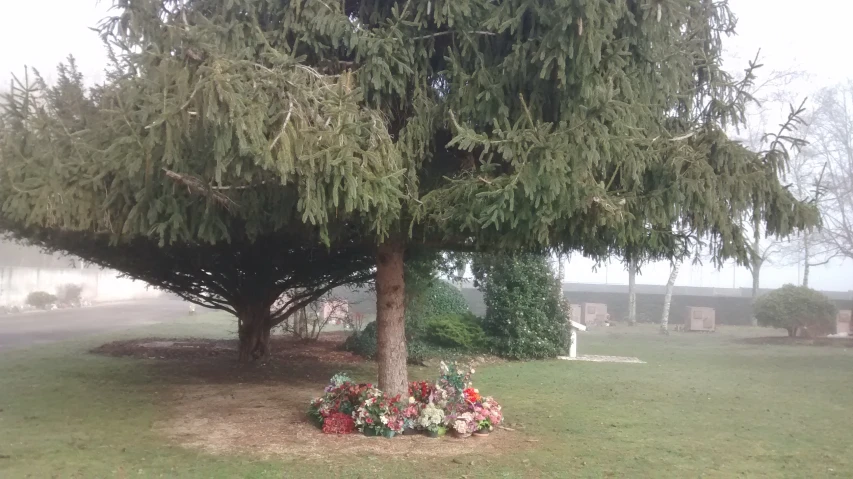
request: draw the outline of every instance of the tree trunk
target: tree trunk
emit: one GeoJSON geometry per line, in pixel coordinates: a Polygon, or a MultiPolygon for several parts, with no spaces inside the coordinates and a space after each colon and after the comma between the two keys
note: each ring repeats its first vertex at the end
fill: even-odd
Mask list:
{"type": "Polygon", "coordinates": [[[628,321],[631,326],[635,325],[637,320],[636,315],[636,297],[635,280],[637,265],[636,260],[632,259],[628,262],[629,284],[629,290],[628,321]]]}
{"type": "Polygon", "coordinates": [[[788,336],[791,337],[796,337],[798,332],[799,327],[789,327],[788,329],[787,327],[788,336]]]}
{"type": "Polygon", "coordinates": [[[271,329],[269,305],[263,304],[254,304],[238,310],[238,335],[239,341],[238,360],[242,363],[248,363],[252,361],[263,360],[269,353],[269,342],[271,329]]]}
{"type": "Polygon", "coordinates": [[[752,300],[751,323],[752,326],[757,326],[758,322],[754,312],[754,307],[757,300],[759,289],[759,276],[760,266],[755,266],[754,264],[752,271],[752,292],[751,296],[752,300]]]}
{"type": "Polygon", "coordinates": [[[754,234],[753,239],[753,254],[751,260],[752,285],[751,302],[751,325],[754,327],[758,325],[757,319],[754,313],[754,306],[758,296],[759,289],[760,271],[763,261],[760,251],[760,225],[757,219],[753,223],[754,234]]]}
{"type": "Polygon", "coordinates": [[[671,273],[667,282],[660,328],[661,334],[669,334],[668,328],[669,314],[674,286],[679,270],[681,263],[674,263],[671,270],[671,273]]]}
{"type": "Polygon", "coordinates": [[[391,396],[399,395],[404,396],[408,393],[407,366],[407,357],[404,314],[405,310],[404,250],[402,244],[387,240],[378,247],[377,258],[376,284],[378,345],[377,343],[378,375],[379,388],[391,396]]]}
{"type": "Polygon", "coordinates": [[[565,275],[565,269],[562,256],[558,254],[557,256],[558,266],[558,272],[559,298],[562,300],[564,297],[564,286],[563,286],[565,275]]]}
{"type": "Polygon", "coordinates": [[[804,236],[804,271],[803,275],[802,284],[804,287],[808,287],[809,283],[810,261],[810,251],[809,236],[807,232],[804,236]]]}
{"type": "Polygon", "coordinates": [[[295,313],[294,324],[294,328],[293,333],[297,338],[304,339],[308,336],[308,319],[307,315],[306,308],[303,308],[295,313]]]}

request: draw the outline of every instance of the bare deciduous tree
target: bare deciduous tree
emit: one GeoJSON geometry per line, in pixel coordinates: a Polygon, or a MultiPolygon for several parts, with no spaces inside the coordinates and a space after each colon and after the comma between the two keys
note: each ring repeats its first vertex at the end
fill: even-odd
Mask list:
{"type": "Polygon", "coordinates": [[[677,278],[681,264],[680,260],[672,263],[670,275],[667,282],[660,328],[660,333],[667,335],[669,334],[668,327],[671,302],[675,282],[677,278]]]}
{"type": "Polygon", "coordinates": [[[299,339],[308,340],[317,340],[322,332],[329,324],[337,321],[346,324],[350,321],[349,316],[349,303],[345,300],[330,293],[307,305],[282,323],[280,328],[283,332],[292,334],[299,339]]]}
{"type": "Polygon", "coordinates": [[[811,145],[816,155],[826,165],[825,176],[822,180],[819,191],[823,194],[821,204],[824,210],[822,231],[813,243],[817,243],[823,250],[824,256],[836,256],[853,259],[853,79],[846,82],[823,90],[816,97],[816,109],[811,130],[811,145]]]}
{"type": "Polygon", "coordinates": [[[637,323],[636,310],[636,275],[638,267],[637,260],[632,258],[633,259],[628,260],[629,286],[629,297],[628,320],[629,324],[633,326],[637,323]]]}

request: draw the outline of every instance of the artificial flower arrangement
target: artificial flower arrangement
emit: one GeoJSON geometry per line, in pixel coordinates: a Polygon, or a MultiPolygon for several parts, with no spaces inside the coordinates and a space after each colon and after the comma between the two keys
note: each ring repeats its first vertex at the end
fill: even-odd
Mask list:
{"type": "Polygon", "coordinates": [[[370,388],[365,394],[364,400],[357,408],[353,414],[356,428],[367,435],[384,436],[390,438],[403,431],[404,419],[400,409],[400,397],[396,396],[389,398],[381,391],[375,388],[370,388]]]}
{"type": "Polygon", "coordinates": [[[346,374],[336,374],[324,390],[324,395],[313,400],[309,408],[309,416],[327,433],[346,434],[358,430],[366,435],[391,437],[404,432],[422,431],[433,437],[442,437],[447,430],[452,430],[457,437],[484,436],[503,421],[501,406],[491,397],[484,397],[472,386],[471,377],[476,371],[472,368],[461,368],[457,363],[440,363],[441,375],[434,384],[423,381],[409,383],[408,400],[402,400],[399,396],[389,397],[371,384],[355,384],[346,374]]]}
{"type": "Polygon", "coordinates": [[[474,432],[475,435],[483,436],[489,434],[495,427],[501,423],[503,419],[501,407],[492,397],[480,397],[477,402],[471,403],[471,411],[477,424],[477,428],[474,432]]]}
{"type": "Polygon", "coordinates": [[[332,427],[327,424],[329,418],[334,417],[334,423],[346,423],[342,416],[337,414],[342,414],[354,421],[354,412],[363,403],[369,390],[375,389],[371,384],[357,384],[344,374],[337,374],[332,379],[330,383],[324,390],[324,395],[313,400],[309,408],[309,416],[320,426],[324,428],[324,432],[331,432],[344,433],[353,431],[354,423],[351,428],[346,424],[339,424],[332,427]]]}
{"type": "Polygon", "coordinates": [[[417,426],[422,430],[427,432],[428,435],[432,437],[438,437],[442,436],[446,433],[445,418],[444,410],[429,402],[422,410],[418,418],[417,426]]]}

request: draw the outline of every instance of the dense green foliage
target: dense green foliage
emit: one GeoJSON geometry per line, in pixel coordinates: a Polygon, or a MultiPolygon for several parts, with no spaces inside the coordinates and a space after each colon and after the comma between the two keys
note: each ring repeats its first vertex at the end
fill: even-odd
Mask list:
{"type": "Polygon", "coordinates": [[[561,308],[558,286],[545,256],[528,254],[524,255],[483,255],[474,260],[473,269],[478,287],[483,293],[486,306],[486,314],[483,320],[483,329],[491,337],[495,353],[513,359],[543,358],[556,356],[566,345],[566,312],[561,308]]]}
{"type": "Polygon", "coordinates": [[[465,314],[448,314],[435,317],[426,322],[425,340],[431,344],[444,347],[467,351],[473,351],[483,347],[486,341],[486,337],[477,317],[470,313],[465,314]]]}
{"type": "MultiPolygon", "coordinates": [[[[441,279],[432,278],[428,281],[423,283],[423,290],[407,293],[408,299],[406,306],[406,329],[408,338],[418,338],[423,337],[427,322],[436,317],[448,315],[462,315],[469,312],[469,308],[467,302],[458,288],[441,279]]],[[[411,284],[407,282],[407,291],[411,290],[411,284]]]]}
{"type": "Polygon", "coordinates": [[[324,2],[233,0],[116,0],[115,16],[100,26],[115,59],[105,83],[88,92],[75,69],[64,68],[54,89],[38,80],[16,84],[8,97],[1,148],[7,170],[0,183],[3,215],[13,223],[104,232],[119,240],[143,235],[164,242],[218,242],[276,232],[331,243],[354,230],[381,238],[405,235],[446,248],[551,246],[596,255],[616,253],[650,234],[642,243],[652,256],[670,256],[682,238],[672,234],[674,224],[691,237],[708,236],[715,257],[746,255],[736,217],[755,206],[771,234],[816,221],[779,183],[776,174],[785,158],[762,161],[725,138],[724,127],[739,119],[750,78],[740,83],[720,70],[721,35],[731,33],[734,22],[725,2],[674,0],[655,6],[639,0],[571,2],[464,0],[421,2],[347,0],[324,2]]]}
{"type": "Polygon", "coordinates": [[[823,335],[834,332],[837,309],[827,297],[819,292],[804,286],[786,285],[758,298],[754,305],[754,313],[758,321],[759,325],[787,330],[790,337],[796,336],[800,332],[812,336],[823,335]]]}
{"type": "Polygon", "coordinates": [[[343,346],[345,350],[353,352],[365,358],[372,359],[376,357],[377,349],[377,325],[374,320],[365,326],[363,330],[353,332],[346,340],[343,346]]]}

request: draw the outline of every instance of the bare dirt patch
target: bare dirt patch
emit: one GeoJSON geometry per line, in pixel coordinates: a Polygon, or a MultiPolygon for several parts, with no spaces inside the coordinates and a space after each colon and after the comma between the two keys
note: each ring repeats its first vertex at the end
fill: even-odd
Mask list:
{"type": "Polygon", "coordinates": [[[171,419],[155,424],[155,428],[181,445],[214,454],[244,453],[266,458],[288,456],[311,458],[325,458],[331,455],[349,454],[404,457],[448,457],[474,453],[497,453],[502,450],[517,449],[524,445],[524,440],[518,432],[502,430],[495,431],[487,438],[456,439],[449,437],[434,439],[423,436],[401,436],[390,439],[363,436],[357,433],[346,435],[325,435],[306,418],[307,403],[321,391],[322,384],[318,383],[312,387],[297,387],[279,384],[248,385],[240,387],[204,386],[197,385],[178,388],[171,419]]]}
{"type": "Polygon", "coordinates": [[[390,439],[363,436],[357,433],[342,436],[325,434],[307,419],[307,407],[311,399],[321,394],[329,378],[341,369],[371,370],[375,365],[339,348],[345,335],[329,334],[321,337],[321,341],[306,343],[287,337],[271,338],[271,355],[264,365],[241,366],[236,363],[237,340],[221,340],[182,338],[148,338],[104,344],[91,352],[98,354],[152,360],[151,366],[159,380],[170,385],[165,394],[160,393],[170,410],[168,419],[155,423],[154,428],[179,445],[213,454],[247,454],[263,458],[284,457],[324,458],[330,455],[351,454],[411,457],[451,457],[474,453],[497,453],[529,446],[524,435],[516,431],[498,430],[487,438],[456,439],[451,437],[432,439],[425,436],[401,436],[390,439]]]}
{"type": "MultiPolygon", "coordinates": [[[[93,353],[119,357],[126,356],[144,359],[170,359],[191,360],[208,359],[212,357],[224,357],[230,360],[236,359],[238,344],[236,339],[223,340],[188,338],[144,338],[131,340],[117,341],[105,344],[92,350],[93,353]]],[[[340,346],[346,337],[343,333],[322,334],[318,341],[305,342],[289,336],[273,336],[270,340],[271,353],[268,362],[280,361],[311,360],[327,363],[357,363],[365,361],[353,353],[341,350],[340,346]]]]}

